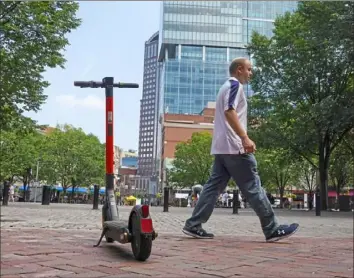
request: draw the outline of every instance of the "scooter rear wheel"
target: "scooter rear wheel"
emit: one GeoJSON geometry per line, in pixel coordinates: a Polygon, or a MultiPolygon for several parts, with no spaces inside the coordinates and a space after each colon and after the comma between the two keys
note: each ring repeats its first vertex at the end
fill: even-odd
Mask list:
{"type": "Polygon", "coordinates": [[[135,212],[132,216],[132,236],[131,245],[133,253],[135,258],[140,261],[144,261],[148,259],[151,253],[152,247],[152,237],[151,235],[147,235],[141,234],[140,229],[140,222],[138,217],[135,212]]]}

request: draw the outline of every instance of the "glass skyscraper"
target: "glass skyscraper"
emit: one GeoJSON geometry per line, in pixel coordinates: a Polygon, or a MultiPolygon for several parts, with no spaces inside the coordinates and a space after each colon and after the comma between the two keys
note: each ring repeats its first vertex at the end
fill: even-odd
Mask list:
{"type": "Polygon", "coordinates": [[[253,30],[268,36],[272,36],[273,23],[276,16],[295,9],[298,2],[290,1],[162,1],[161,21],[159,35],[159,60],[162,64],[161,73],[161,80],[159,85],[160,99],[160,112],[184,114],[199,114],[209,101],[215,101],[217,92],[228,76],[228,66],[231,60],[239,56],[249,57],[245,47],[249,41],[253,30]]]}
{"type": "MultiPolygon", "coordinates": [[[[159,97],[158,106],[161,122],[163,122],[163,113],[191,114],[199,114],[209,101],[215,101],[219,88],[229,77],[228,68],[230,61],[237,57],[250,57],[245,48],[250,40],[253,30],[267,36],[271,36],[275,18],[287,11],[292,11],[296,9],[297,1],[163,1],[161,5],[158,58],[159,66],[158,93],[159,97]]],[[[161,130],[157,130],[157,150],[161,150],[161,130]]],[[[160,168],[161,163],[157,152],[157,172],[160,168]]],[[[249,85],[245,90],[248,95],[253,94],[249,85]]]]}

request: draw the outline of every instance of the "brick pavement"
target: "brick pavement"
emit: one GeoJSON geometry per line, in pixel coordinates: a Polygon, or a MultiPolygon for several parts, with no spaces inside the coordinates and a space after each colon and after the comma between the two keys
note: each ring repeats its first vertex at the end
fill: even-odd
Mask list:
{"type": "MultiPolygon", "coordinates": [[[[216,210],[207,225],[218,236],[213,240],[197,240],[186,237],[180,232],[184,221],[191,213],[190,209],[170,208],[171,213],[162,213],[162,208],[152,208],[152,214],[155,226],[160,236],[154,241],[152,254],[149,260],[143,263],[133,260],[130,244],[122,245],[117,243],[109,244],[104,243],[98,248],[93,248],[100,234],[100,211],[92,210],[92,206],[51,204],[49,207],[36,204],[10,204],[10,207],[1,207],[1,277],[186,277],[353,277],[353,221],[352,214],[324,214],[324,217],[317,217],[305,212],[277,212],[281,220],[298,221],[302,228],[295,236],[283,242],[275,243],[265,243],[260,231],[258,219],[251,211],[241,211],[239,215],[232,215],[230,210],[216,210]]],[[[121,218],[127,218],[130,208],[121,208],[121,218]]]]}
{"type": "Polygon", "coordinates": [[[148,261],[143,263],[133,260],[130,244],[122,245],[116,243],[110,244],[104,243],[98,248],[91,247],[98,238],[99,234],[93,231],[71,230],[21,229],[6,229],[1,232],[2,243],[1,248],[1,277],[5,278],[16,277],[153,277],[299,277],[353,277],[353,240],[349,238],[323,240],[319,238],[294,237],[286,241],[277,243],[265,243],[263,238],[251,236],[247,237],[218,237],[213,240],[196,240],[180,235],[162,235],[154,242],[152,254],[148,261]]]}
{"type": "MultiPolygon", "coordinates": [[[[41,206],[40,204],[26,203],[11,203],[8,207],[1,207],[1,213],[5,222],[1,222],[1,228],[38,228],[61,229],[74,229],[97,230],[101,230],[101,210],[92,210],[92,205],[51,204],[48,206],[41,206]]],[[[301,226],[301,230],[298,236],[322,236],[338,238],[339,237],[353,237],[353,213],[346,213],[326,212],[322,213],[323,217],[315,217],[315,212],[297,211],[286,211],[275,210],[281,223],[299,222],[301,226]]],[[[217,236],[249,235],[259,236],[261,232],[259,221],[256,215],[250,210],[240,210],[240,215],[232,215],[231,209],[216,209],[205,227],[212,230],[217,236]]],[[[170,213],[162,213],[162,207],[151,207],[151,213],[156,229],[161,233],[167,233],[172,234],[181,233],[181,229],[186,219],[192,214],[192,208],[178,208],[170,207],[170,213]]],[[[119,207],[120,211],[120,215],[122,219],[127,219],[129,215],[131,208],[127,207],[119,207]]]]}

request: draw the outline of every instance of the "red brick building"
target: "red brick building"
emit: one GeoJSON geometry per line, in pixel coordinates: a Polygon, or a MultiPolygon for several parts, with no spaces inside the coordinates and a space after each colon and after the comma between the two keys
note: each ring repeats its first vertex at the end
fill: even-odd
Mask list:
{"type": "Polygon", "coordinates": [[[198,115],[170,114],[164,114],[164,120],[162,124],[162,139],[161,162],[161,170],[162,176],[160,177],[164,184],[165,178],[165,169],[171,167],[171,164],[174,157],[176,145],[181,142],[185,142],[191,138],[193,133],[198,132],[204,132],[206,131],[212,134],[214,126],[215,106],[215,102],[210,102],[206,108],[198,115]]]}
{"type": "Polygon", "coordinates": [[[117,180],[117,187],[121,193],[121,196],[126,196],[134,194],[136,190],[136,182],[137,168],[127,167],[120,167],[118,172],[119,174],[119,180],[117,180]]]}

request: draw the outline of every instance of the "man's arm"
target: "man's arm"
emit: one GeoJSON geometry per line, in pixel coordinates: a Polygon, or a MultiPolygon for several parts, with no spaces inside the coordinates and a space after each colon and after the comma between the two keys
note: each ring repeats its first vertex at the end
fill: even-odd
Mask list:
{"type": "Polygon", "coordinates": [[[235,132],[241,139],[242,140],[242,144],[246,153],[253,153],[256,149],[255,143],[249,138],[246,132],[243,128],[240,122],[237,114],[235,110],[231,108],[231,109],[226,110],[224,113],[228,123],[235,132]]]}
{"type": "Polygon", "coordinates": [[[229,109],[224,112],[227,121],[231,127],[240,138],[242,139],[247,137],[247,133],[246,132],[243,128],[240,122],[237,114],[235,110],[233,109],[229,109]]]}

